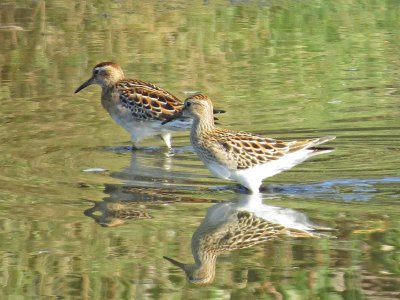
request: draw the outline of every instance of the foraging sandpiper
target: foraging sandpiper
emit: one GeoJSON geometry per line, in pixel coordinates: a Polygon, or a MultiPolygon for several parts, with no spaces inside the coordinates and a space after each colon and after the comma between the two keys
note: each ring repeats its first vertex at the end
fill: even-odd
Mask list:
{"type": "Polygon", "coordinates": [[[213,117],[213,106],[211,101],[206,95],[198,94],[185,99],[184,108],[162,123],[166,124],[171,121],[182,116],[192,117],[194,119],[190,136],[191,143],[196,153],[214,176],[224,179],[236,181],[248,189],[253,193],[258,193],[263,179],[272,176],[289,169],[302,162],[312,156],[332,152],[334,148],[324,148],[316,146],[334,139],[336,137],[329,136],[313,139],[286,142],[269,138],[254,135],[250,133],[216,128],[213,117]]]}
{"type": "Polygon", "coordinates": [[[99,84],[102,88],[101,102],[103,106],[114,120],[118,124],[130,133],[134,149],[138,149],[138,144],[142,139],[152,136],[160,136],[170,150],[171,148],[171,133],[175,131],[189,130],[193,121],[189,118],[179,118],[168,126],[160,126],[162,122],[172,115],[177,113],[183,108],[183,103],[176,97],[170,93],[150,83],[134,79],[126,79],[121,67],[117,64],[112,62],[103,62],[98,64],[93,68],[92,75],[93,76],[76,89],[75,94],[88,86],[94,84],[99,84]]]}

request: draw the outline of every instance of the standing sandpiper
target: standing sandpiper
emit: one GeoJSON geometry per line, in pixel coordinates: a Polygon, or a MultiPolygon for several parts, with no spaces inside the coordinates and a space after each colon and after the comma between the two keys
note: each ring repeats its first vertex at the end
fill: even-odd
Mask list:
{"type": "Polygon", "coordinates": [[[130,133],[134,149],[138,149],[138,144],[142,139],[152,136],[159,136],[165,143],[168,148],[171,149],[171,132],[189,130],[192,123],[192,119],[184,117],[179,118],[168,126],[161,126],[161,122],[165,121],[170,116],[179,112],[182,108],[183,104],[178,98],[166,91],[152,84],[140,80],[130,79],[126,79],[122,70],[118,64],[111,62],[103,62],[98,64],[93,68],[92,77],[75,90],[75,94],[88,86],[94,84],[99,84],[102,88],[101,102],[103,106],[114,120],[118,124],[130,133]]]}
{"type": "Polygon", "coordinates": [[[318,145],[334,139],[336,137],[330,136],[313,139],[285,142],[269,138],[254,135],[249,133],[216,128],[214,123],[213,114],[213,106],[211,100],[205,95],[197,94],[186,99],[182,110],[163,123],[164,124],[182,116],[192,117],[194,120],[191,130],[190,139],[195,151],[199,157],[215,177],[236,181],[248,189],[253,193],[258,193],[263,179],[274,175],[291,168],[312,156],[332,152],[334,148],[327,148],[317,147],[318,145]]]}

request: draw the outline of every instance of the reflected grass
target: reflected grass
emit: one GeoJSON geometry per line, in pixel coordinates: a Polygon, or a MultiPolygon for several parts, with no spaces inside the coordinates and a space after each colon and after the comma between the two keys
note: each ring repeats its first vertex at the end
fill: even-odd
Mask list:
{"type": "MultiPolygon", "coordinates": [[[[32,1],[6,1],[0,5],[0,126],[0,168],[0,299],[53,297],[94,299],[171,298],[262,298],[269,299],[284,298],[375,299],[399,296],[399,232],[398,185],[396,181],[384,182],[385,178],[397,179],[399,139],[398,129],[399,7],[396,1],[236,1],[190,2],[32,1]],[[111,122],[99,104],[97,91],[88,91],[78,98],[72,94],[94,64],[109,59],[117,60],[129,76],[156,83],[183,98],[181,91],[196,90],[208,94],[227,114],[221,118],[222,126],[288,140],[323,135],[338,135],[333,145],[338,150],[328,158],[314,160],[265,182],[265,203],[304,211],[314,220],[337,229],[337,239],[304,241],[294,240],[275,241],[219,256],[215,282],[210,287],[198,288],[188,285],[183,275],[161,258],[165,255],[190,257],[190,235],[200,223],[206,209],[217,201],[228,201],[235,196],[232,186],[212,178],[190,152],[181,153],[168,160],[159,153],[104,152],[105,147],[128,145],[128,136],[111,122]],[[137,200],[136,206],[150,214],[153,219],[125,220],[123,226],[104,228],[83,213],[94,205],[137,200]],[[102,174],[88,174],[81,171],[92,166],[111,170],[102,174]],[[314,190],[325,184],[333,184],[326,194],[314,190]],[[4,30],[7,25],[19,26],[23,30],[4,30]],[[352,201],[344,201],[344,196],[356,195],[352,201]]],[[[178,147],[188,145],[187,134],[175,138],[178,147]]]]}

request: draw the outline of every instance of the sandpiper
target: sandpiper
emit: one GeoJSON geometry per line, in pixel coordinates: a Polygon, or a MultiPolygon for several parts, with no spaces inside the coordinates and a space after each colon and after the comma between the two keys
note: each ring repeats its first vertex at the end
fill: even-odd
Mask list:
{"type": "Polygon", "coordinates": [[[134,79],[126,79],[121,67],[117,64],[112,62],[103,62],[98,64],[93,68],[92,75],[93,76],[76,89],[75,94],[88,86],[94,84],[100,85],[102,89],[101,102],[103,106],[114,120],[118,124],[130,133],[133,145],[133,149],[137,149],[141,140],[147,137],[158,136],[163,140],[168,148],[171,149],[171,132],[178,131],[189,130],[193,121],[189,118],[179,118],[168,126],[161,126],[161,122],[165,120],[172,115],[177,113],[183,108],[183,103],[177,97],[166,91],[150,83],[134,79]]]}
{"type": "Polygon", "coordinates": [[[317,147],[318,145],[334,139],[335,137],[329,136],[313,139],[286,142],[265,137],[254,135],[250,133],[223,129],[216,127],[213,119],[213,106],[211,101],[207,96],[200,94],[196,94],[186,99],[182,110],[163,122],[163,125],[173,120],[182,116],[192,117],[194,121],[191,129],[190,138],[192,146],[199,157],[211,172],[217,177],[224,179],[236,181],[248,189],[253,193],[258,193],[263,179],[274,175],[291,168],[312,156],[332,152],[334,148],[327,148],[317,147]]]}

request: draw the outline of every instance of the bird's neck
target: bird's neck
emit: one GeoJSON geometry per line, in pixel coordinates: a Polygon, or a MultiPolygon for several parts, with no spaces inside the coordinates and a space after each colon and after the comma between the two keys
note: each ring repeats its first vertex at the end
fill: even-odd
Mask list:
{"type": "Polygon", "coordinates": [[[206,133],[215,129],[215,127],[214,118],[212,113],[197,117],[199,116],[194,117],[193,123],[191,131],[191,136],[194,137],[199,137],[201,134],[206,133]]]}
{"type": "Polygon", "coordinates": [[[103,80],[100,84],[102,88],[102,97],[105,98],[110,98],[111,95],[115,92],[119,93],[119,90],[124,88],[125,84],[123,83],[127,81],[125,78],[124,74],[121,69],[120,71],[116,72],[115,72],[108,77],[103,80]]]}
{"type": "Polygon", "coordinates": [[[105,103],[112,103],[116,99],[119,97],[113,97],[113,93],[115,90],[115,86],[113,85],[107,86],[109,85],[102,85],[102,93],[101,98],[103,105],[103,106],[107,104],[105,103]]]}

